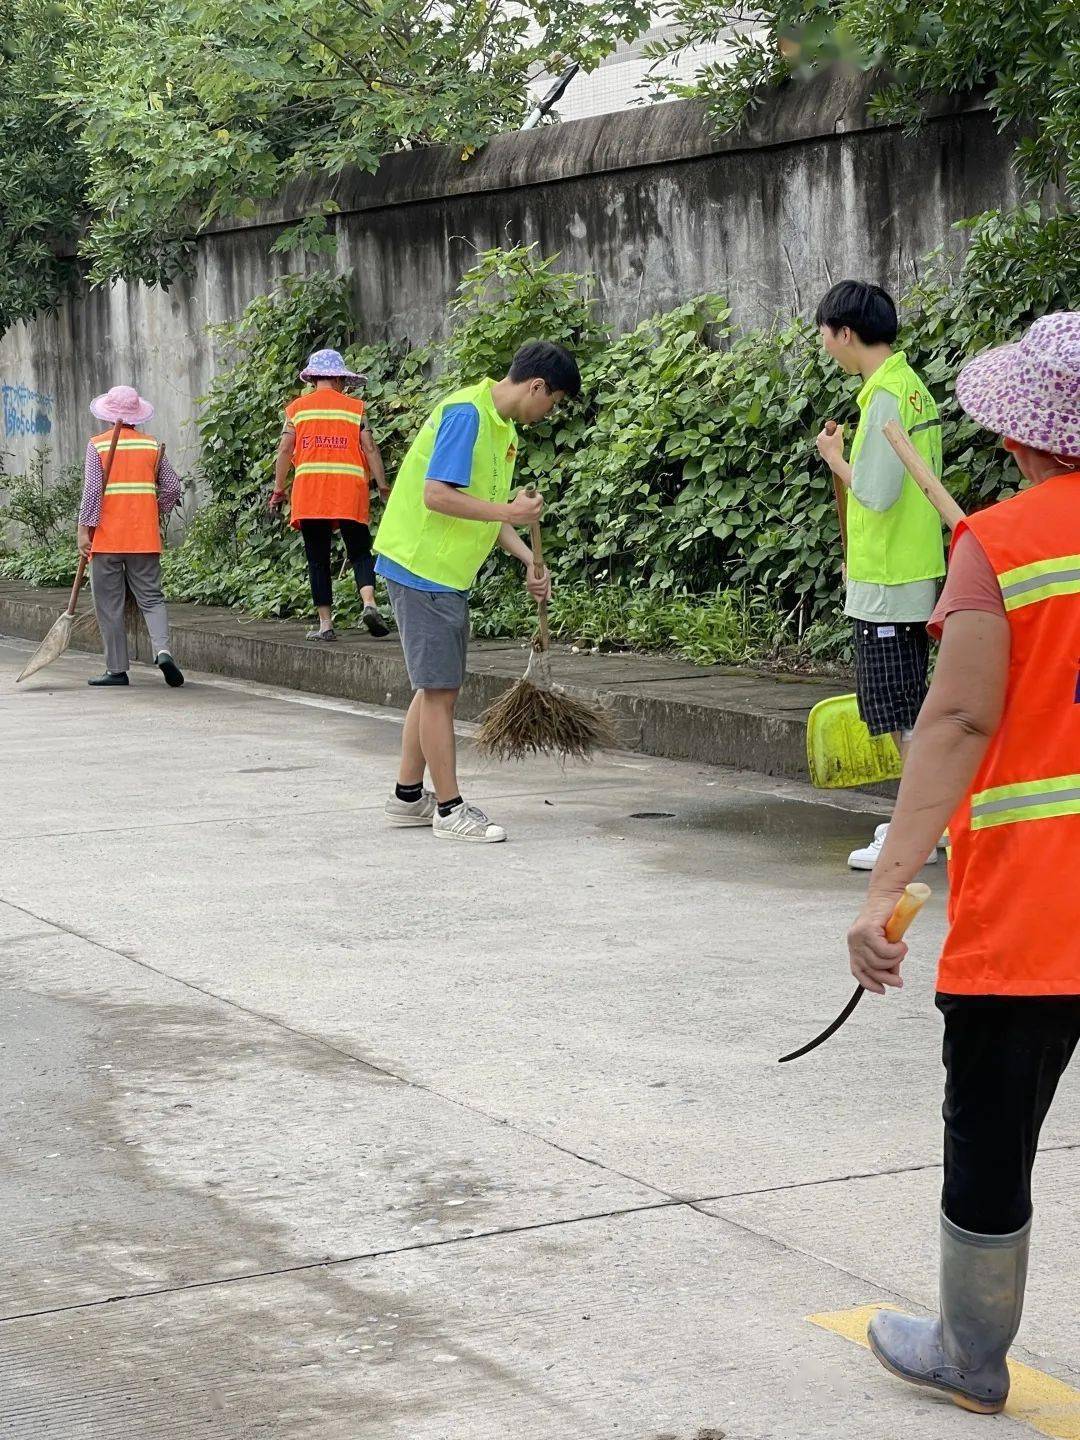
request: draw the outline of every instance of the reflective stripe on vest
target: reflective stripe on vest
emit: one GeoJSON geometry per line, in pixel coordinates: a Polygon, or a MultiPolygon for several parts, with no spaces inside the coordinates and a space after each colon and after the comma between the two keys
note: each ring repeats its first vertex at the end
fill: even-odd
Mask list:
{"type": "Polygon", "coordinates": [[[1007,571],[998,577],[1007,612],[1060,595],[1080,593],[1080,555],[1068,555],[1035,562],[1007,571]]]}
{"type": "Polygon", "coordinates": [[[304,519],[347,520],[367,524],[370,512],[370,475],[360,439],[365,417],[365,404],[357,398],[328,389],[311,391],[288,404],[285,414],[295,432],[294,477],[290,508],[290,522],[296,529],[304,519]]]}
{"type": "Polygon", "coordinates": [[[300,476],[306,474],[337,474],[355,476],[365,476],[367,472],[363,465],[336,464],[313,462],[305,462],[295,467],[295,475],[300,476]]]}
{"type": "MultiPolygon", "coordinates": [[[[116,445],[116,450],[152,450],[156,452],[158,448],[158,442],[149,436],[134,436],[125,438],[121,436],[116,445]]],[[[107,455],[112,447],[111,435],[104,439],[96,437],[92,442],[100,454],[107,455]]]]}
{"type": "Polygon", "coordinates": [[[344,423],[354,425],[359,429],[363,424],[363,414],[357,414],[351,411],[338,409],[309,409],[295,413],[292,422],[296,429],[318,420],[340,421],[344,423]]]}
{"type": "MultiPolygon", "coordinates": [[[[102,498],[99,522],[94,531],[91,554],[133,554],[160,553],[162,547],[156,477],[159,446],[152,436],[125,431],[118,440],[102,498]]],[[[93,437],[92,443],[102,459],[103,467],[111,448],[112,433],[93,437]]]]}
{"type": "Polygon", "coordinates": [[[1001,786],[974,793],[971,800],[971,829],[976,830],[1002,825],[1080,813],[1080,773],[1001,786]]]}
{"type": "Polygon", "coordinates": [[[983,550],[1000,584],[1009,630],[1009,670],[1001,723],[990,741],[971,790],[950,821],[950,928],[939,964],[938,989],[947,994],[1035,996],[1080,995],[1080,888],[1071,882],[1080,853],[1080,547],[1080,475],[1056,476],[973,516],[956,527],[954,546],[968,529],[983,550]]]}

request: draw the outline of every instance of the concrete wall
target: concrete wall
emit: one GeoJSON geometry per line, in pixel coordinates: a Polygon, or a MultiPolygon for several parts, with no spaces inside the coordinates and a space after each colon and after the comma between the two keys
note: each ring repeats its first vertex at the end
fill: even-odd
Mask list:
{"type": "Polygon", "coordinates": [[[159,406],[155,431],[185,468],[197,455],[196,401],[208,388],[217,361],[205,327],[233,317],[288,269],[327,264],[354,275],[362,331],[369,339],[388,334],[424,342],[443,332],[446,302],[477,248],[533,240],[570,268],[594,274],[603,314],[620,328],[705,290],[726,293],[739,323],[752,327],[811,308],[826,285],[850,273],[899,288],[914,275],[922,255],[949,236],[953,221],[1018,199],[1011,163],[1013,139],[999,135],[981,102],[942,104],[916,139],[868,120],[864,79],[837,78],[787,86],[738,136],[715,137],[698,106],[684,101],[499,138],[467,164],[450,148],[388,156],[375,176],[355,172],[295,185],[251,222],[219,226],[199,242],[193,275],[164,292],[125,284],[87,293],[32,325],[15,327],[0,342],[0,443],[10,469],[21,469],[35,444],[48,443],[62,464],[81,457],[88,431],[87,401],[111,383],[134,382],[159,406]],[[271,254],[274,235],[329,191],[340,202],[336,256],[320,262],[271,254]]]}

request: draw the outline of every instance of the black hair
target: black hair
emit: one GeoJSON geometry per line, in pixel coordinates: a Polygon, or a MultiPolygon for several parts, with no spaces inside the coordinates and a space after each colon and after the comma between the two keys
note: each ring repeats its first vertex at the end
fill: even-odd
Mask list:
{"type": "Polygon", "coordinates": [[[818,326],[827,325],[835,332],[845,327],[850,328],[864,344],[891,344],[897,339],[898,319],[895,305],[889,294],[880,286],[853,280],[844,280],[832,286],[819,303],[814,321],[818,326]]]}
{"type": "Polygon", "coordinates": [[[537,340],[528,342],[517,351],[511,364],[509,377],[515,384],[539,378],[544,381],[550,390],[565,393],[568,398],[575,398],[581,391],[581,378],[575,358],[567,348],[554,342],[537,340]]]}

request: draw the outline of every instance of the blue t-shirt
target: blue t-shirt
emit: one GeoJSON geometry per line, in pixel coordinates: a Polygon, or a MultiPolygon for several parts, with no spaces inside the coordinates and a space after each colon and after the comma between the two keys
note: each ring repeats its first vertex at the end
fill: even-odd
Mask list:
{"type": "MultiPolygon", "coordinates": [[[[474,446],[479,432],[479,413],[474,405],[466,402],[446,407],[443,413],[426,474],[427,479],[465,488],[471,481],[474,446]]],[[[466,593],[417,575],[384,555],[378,555],[376,563],[376,574],[410,588],[433,592],[466,593]]]]}

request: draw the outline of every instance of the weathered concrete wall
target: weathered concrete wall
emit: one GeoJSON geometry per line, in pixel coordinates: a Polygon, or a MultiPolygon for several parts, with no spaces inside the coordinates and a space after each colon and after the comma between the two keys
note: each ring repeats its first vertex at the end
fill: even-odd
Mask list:
{"type": "Polygon", "coordinates": [[[915,140],[866,118],[867,82],[838,78],[788,87],[737,137],[711,135],[700,108],[688,102],[633,111],[497,139],[467,165],[454,150],[439,149],[388,156],[376,176],[354,173],[293,186],[253,222],[219,227],[200,241],[193,275],[166,292],[122,285],[86,294],[47,319],[13,329],[0,343],[4,417],[0,440],[10,468],[21,469],[35,444],[49,443],[62,464],[78,459],[86,443],[89,398],[113,382],[135,383],[159,406],[155,431],[185,468],[195,460],[197,399],[208,387],[216,361],[206,326],[232,317],[287,270],[321,263],[354,274],[359,317],[366,337],[393,335],[424,342],[443,332],[446,302],[478,247],[534,241],[568,267],[594,274],[603,314],[620,328],[708,289],[728,295],[738,322],[749,327],[811,308],[828,283],[850,273],[899,288],[914,275],[921,256],[946,238],[953,221],[1017,199],[1010,138],[999,135],[981,102],[942,105],[915,140]],[[329,192],[339,201],[336,256],[322,262],[271,254],[274,235],[329,192]]]}

